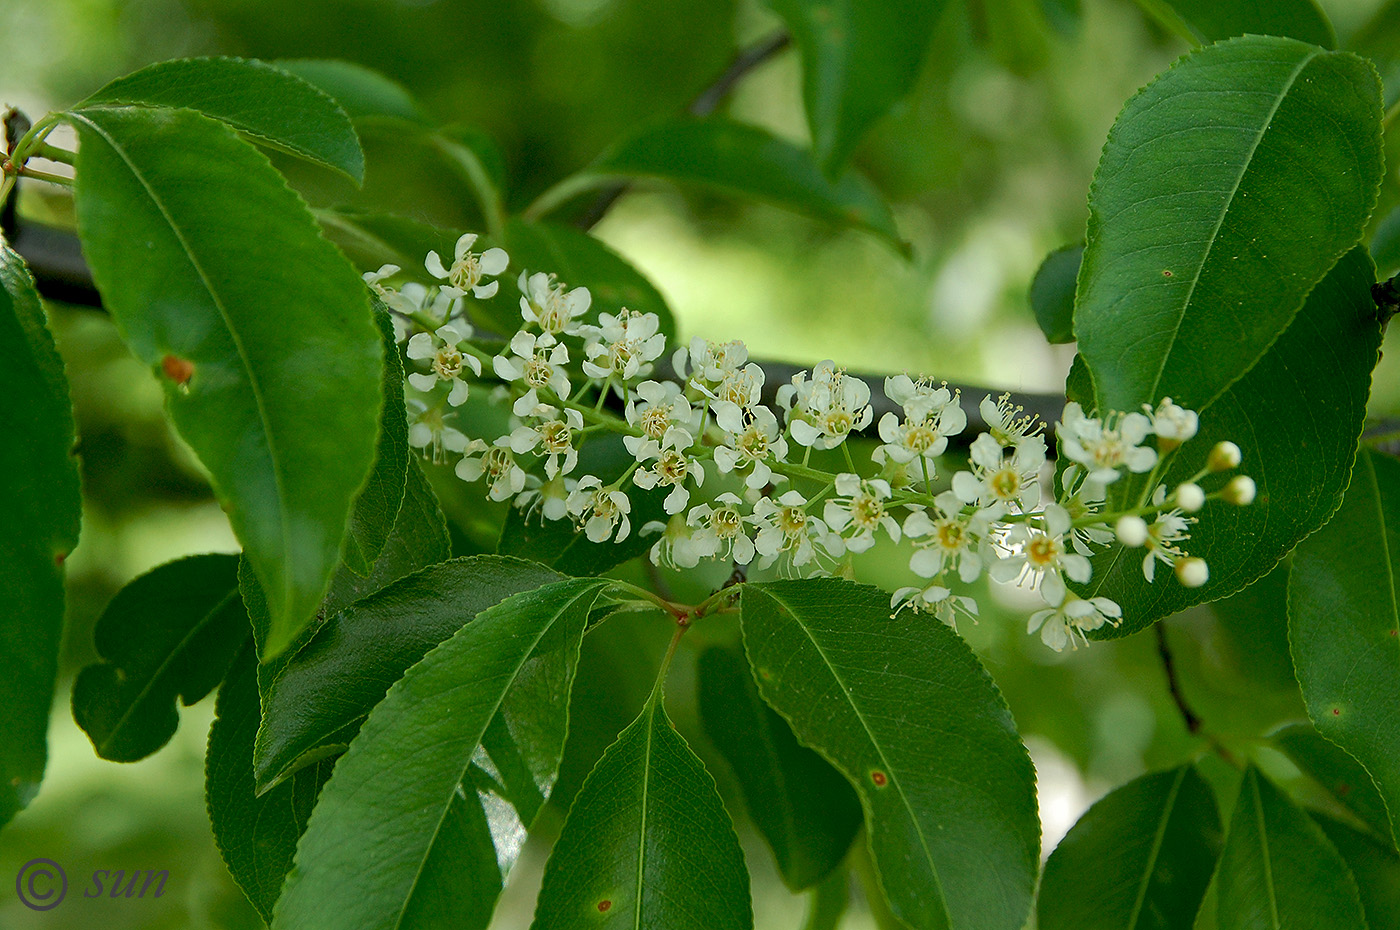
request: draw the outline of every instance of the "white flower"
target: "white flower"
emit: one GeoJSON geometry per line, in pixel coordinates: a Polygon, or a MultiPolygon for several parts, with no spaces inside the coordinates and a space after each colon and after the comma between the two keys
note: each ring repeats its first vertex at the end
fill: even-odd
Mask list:
{"type": "Polygon", "coordinates": [[[1251,477],[1243,475],[1239,475],[1230,480],[1221,491],[1221,498],[1227,502],[1239,506],[1247,506],[1253,502],[1257,493],[1257,485],[1251,477]]]}
{"type": "Polygon", "coordinates": [[[699,462],[686,456],[682,451],[672,448],[658,449],[654,450],[657,463],[653,468],[636,470],[632,476],[633,484],[648,490],[658,486],[673,488],[664,501],[664,509],[669,514],[676,514],[685,509],[689,500],[689,490],[684,486],[688,477],[692,478],[697,486],[703,485],[704,471],[699,462]]]}
{"type": "Polygon", "coordinates": [[[765,382],[765,375],[761,367],[755,363],[748,363],[742,367],[727,372],[714,388],[701,385],[699,390],[713,400],[730,403],[745,409],[757,406],[760,402],[762,389],[765,382]]]}
{"type": "Polygon", "coordinates": [[[588,329],[588,343],[585,350],[587,358],[582,365],[584,373],[593,378],[605,379],[615,376],[625,381],[650,371],[650,363],[660,356],[665,347],[665,335],[659,332],[659,317],[653,313],[638,313],[622,308],[617,315],[604,313],[599,316],[601,326],[588,329]]]}
{"type": "Polygon", "coordinates": [[[841,444],[852,430],[864,429],[873,417],[868,384],[835,368],[829,359],[813,367],[810,382],[805,373],[795,374],[790,384],[778,388],[777,401],[786,413],[789,428],[795,441],[804,446],[820,449],[831,449],[841,444]]]}
{"type": "Polygon", "coordinates": [[[816,558],[819,546],[835,557],[844,553],[844,546],[840,538],[829,533],[823,521],[806,512],[807,501],[798,491],[790,490],[775,503],[771,498],[760,498],[754,506],[753,522],[759,528],[753,543],[760,557],[759,568],[766,568],[781,556],[786,556],[788,565],[796,570],[816,558]]]}
{"type": "Polygon", "coordinates": [[[458,314],[462,306],[462,298],[451,288],[429,288],[417,282],[407,282],[398,291],[386,290],[384,300],[389,308],[405,318],[419,315],[426,316],[444,323],[458,314]]]}
{"type": "Polygon", "coordinates": [[[643,436],[625,436],[622,441],[630,453],[640,461],[655,457],[655,450],[662,448],[688,449],[694,442],[694,434],[699,429],[699,414],[693,410],[683,394],[680,386],[673,382],[644,381],[636,387],[635,392],[642,400],[629,399],[625,409],[626,421],[632,426],[641,430],[643,436]]]}
{"type": "Polygon", "coordinates": [[[945,386],[934,389],[924,379],[914,383],[906,374],[886,379],[885,394],[903,407],[906,416],[902,421],[891,411],[883,415],[877,428],[884,443],[871,457],[881,465],[887,457],[897,463],[905,465],[919,460],[919,473],[934,474],[934,460],[946,449],[948,437],[960,433],[967,425],[966,415],[960,405],[958,395],[950,393],[945,386]]]}
{"type": "Polygon", "coordinates": [[[469,385],[461,378],[464,366],[480,377],[481,365],[477,358],[460,350],[459,345],[471,337],[473,330],[469,324],[460,321],[445,324],[433,333],[418,333],[409,340],[406,353],[410,360],[430,360],[431,368],[428,373],[410,373],[406,379],[416,389],[426,393],[432,390],[439,380],[452,385],[447,402],[452,406],[460,406],[469,396],[469,385]]]}
{"type": "Polygon", "coordinates": [[[1061,652],[1067,644],[1077,649],[1079,640],[1088,645],[1086,632],[1098,629],[1105,625],[1117,626],[1121,617],[1121,608],[1117,603],[1106,597],[1081,598],[1071,592],[1066,592],[1063,601],[1054,606],[1037,611],[1030,616],[1027,633],[1033,633],[1039,629],[1042,641],[1053,650],[1061,652]]]}
{"type": "Polygon", "coordinates": [[[1157,462],[1156,450],[1140,445],[1150,433],[1151,421],[1141,413],[1117,414],[1112,412],[1104,419],[1086,417],[1078,403],[1071,401],[1065,406],[1061,421],[1056,427],[1060,450],[1065,457],[1084,466],[1088,472],[1087,481],[1099,485],[1106,485],[1117,480],[1120,467],[1135,473],[1148,472],[1157,462]]]}
{"type": "Polygon", "coordinates": [[[567,516],[567,498],[577,483],[572,479],[560,475],[535,487],[527,488],[516,496],[515,505],[524,509],[526,520],[538,510],[542,515],[542,520],[558,520],[567,516]]]}
{"type": "Polygon", "coordinates": [[[700,555],[706,557],[722,556],[739,565],[748,565],[755,556],[756,550],[754,543],[745,530],[745,518],[741,512],[742,502],[738,496],[727,492],[716,496],[714,507],[704,502],[691,509],[686,518],[689,525],[697,528],[692,538],[693,543],[700,555]]]}
{"type": "Polygon", "coordinates": [[[775,478],[766,460],[773,455],[780,461],[787,456],[787,441],[780,436],[776,417],[767,407],[759,406],[746,410],[733,403],[722,401],[715,403],[713,409],[718,426],[724,431],[724,445],[714,447],[714,459],[719,472],[724,473],[751,466],[752,470],[744,482],[751,489],[761,489],[775,478]]]}
{"type": "Polygon", "coordinates": [[[392,264],[383,264],[377,271],[362,273],[362,279],[379,298],[387,303],[389,294],[394,293],[392,289],[385,286],[381,282],[395,275],[401,270],[400,266],[392,264]]]}
{"type": "Polygon", "coordinates": [[[688,347],[679,347],[672,356],[672,366],[680,378],[686,378],[697,387],[718,384],[732,373],[739,370],[747,361],[747,348],[743,342],[736,340],[724,343],[717,343],[695,336],[688,347]]]}
{"type": "Polygon", "coordinates": [[[462,296],[470,290],[476,298],[483,299],[493,296],[498,290],[499,282],[481,283],[484,276],[495,276],[504,271],[509,261],[507,253],[501,248],[491,248],[479,254],[469,251],[477,238],[476,234],[464,234],[456,241],[453,263],[449,269],[444,267],[436,250],[428,252],[425,262],[426,270],[435,278],[450,282],[442,289],[455,291],[454,296],[462,296]]]}
{"type": "Polygon", "coordinates": [[[823,515],[829,530],[842,535],[847,549],[857,553],[866,551],[874,545],[876,529],[883,528],[894,541],[899,541],[901,535],[899,525],[883,504],[892,495],[888,482],[878,479],[863,480],[857,475],[843,472],[835,479],[835,490],[840,497],[828,500],[825,505],[823,515]]]}
{"type": "Polygon", "coordinates": [[[575,489],[569,496],[567,504],[569,513],[583,525],[587,538],[594,543],[606,542],[616,532],[616,542],[620,543],[629,535],[631,527],[629,516],[631,508],[631,501],[623,491],[603,486],[601,480],[595,476],[589,475],[581,479],[575,489]]]}
{"type": "Polygon", "coordinates": [[[906,608],[931,614],[951,628],[956,629],[957,614],[961,614],[976,623],[978,618],[978,606],[974,598],[953,594],[949,588],[935,583],[922,588],[910,586],[898,589],[892,596],[891,607],[895,614],[906,608]]]}
{"type": "Polygon", "coordinates": [[[510,349],[514,358],[499,354],[493,358],[493,368],[497,376],[506,381],[522,381],[528,388],[527,393],[517,400],[512,409],[518,417],[535,416],[535,409],[539,406],[538,391],[547,387],[561,400],[566,400],[570,393],[570,384],[564,368],[569,358],[567,348],[561,343],[545,341],[546,337],[520,331],[511,338],[510,349]]]}
{"type": "Polygon", "coordinates": [[[1022,437],[1009,454],[1004,454],[1003,446],[989,433],[981,433],[970,447],[970,471],[959,471],[953,476],[952,490],[964,503],[980,503],[983,507],[1001,510],[1012,506],[1024,512],[1038,505],[1040,497],[1038,474],[1045,461],[1045,447],[1043,437],[1036,435],[1022,437]]]}
{"type": "Polygon", "coordinates": [[[1165,451],[1187,441],[1195,436],[1198,430],[1198,413],[1185,409],[1175,404],[1170,397],[1163,399],[1154,411],[1149,405],[1144,405],[1144,410],[1151,420],[1151,431],[1157,435],[1160,447],[1165,451]]]}
{"type": "Polygon", "coordinates": [[[536,409],[536,416],[548,418],[536,425],[523,425],[514,430],[509,437],[511,450],[517,455],[535,451],[547,456],[545,466],[546,476],[551,479],[559,475],[571,473],[577,464],[578,454],[573,444],[574,431],[583,429],[583,419],[578,411],[571,409],[564,410],[562,420],[554,415],[559,411],[552,406],[542,405],[536,409]],[[562,467],[559,460],[562,455],[563,459],[562,467]]]}
{"type": "Polygon", "coordinates": [[[979,405],[979,410],[993,439],[1002,446],[1019,446],[1024,442],[1038,437],[1042,426],[1033,413],[1022,416],[1023,410],[1021,406],[1011,403],[1010,394],[1005,392],[994,403],[988,394],[979,405]]]}
{"type": "Polygon", "coordinates": [[[1134,548],[1144,545],[1147,541],[1149,529],[1147,523],[1139,516],[1129,514],[1121,517],[1115,527],[1115,533],[1119,542],[1126,547],[1134,548]]]}
{"type": "Polygon", "coordinates": [[[1039,529],[1024,522],[1011,528],[1003,543],[1012,553],[990,567],[989,574],[996,581],[1007,582],[1028,576],[1032,584],[1038,585],[1043,599],[1050,604],[1059,604],[1065,596],[1066,590],[1062,574],[1081,584],[1090,580],[1092,570],[1088,558],[1066,551],[1064,538],[1071,528],[1071,519],[1067,511],[1058,504],[1050,504],[1045,509],[1039,529]]]}
{"type": "Polygon", "coordinates": [[[1074,488],[1079,485],[1073,492],[1061,498],[1059,502],[1066,510],[1076,525],[1071,532],[1071,544],[1080,555],[1091,556],[1095,546],[1104,547],[1114,542],[1115,532],[1103,521],[1091,523],[1083,522],[1085,518],[1099,514],[1105,495],[1105,487],[1085,481],[1080,485],[1080,479],[1085,473],[1084,467],[1072,463],[1064,470],[1063,481],[1065,487],[1074,488]]]}
{"type": "MultiPolygon", "coordinates": [[[[1160,561],[1172,567],[1178,559],[1186,554],[1177,544],[1190,538],[1188,527],[1195,519],[1183,517],[1181,509],[1173,509],[1159,514],[1148,528],[1145,544],[1147,551],[1142,564],[1143,575],[1150,584],[1154,579],[1156,561],[1160,561]]],[[[1154,504],[1160,504],[1165,496],[1165,489],[1159,486],[1154,496],[1154,504]]]]}
{"type": "Polygon", "coordinates": [[[951,492],[945,491],[934,500],[937,519],[932,519],[924,509],[913,512],[904,521],[904,534],[912,539],[929,540],[919,543],[909,562],[910,570],[922,578],[938,578],[946,571],[956,568],[960,579],[968,584],[979,576],[984,566],[982,551],[991,527],[988,511],[980,510],[964,515],[962,502],[951,492]]]}
{"type": "Polygon", "coordinates": [[[640,532],[644,535],[660,532],[662,537],[651,547],[649,555],[653,564],[671,568],[694,568],[703,554],[694,541],[694,530],[681,515],[677,514],[672,516],[668,522],[651,521],[643,525],[640,532]]]}
{"type": "Polygon", "coordinates": [[[474,440],[466,450],[467,454],[456,466],[455,473],[464,481],[473,482],[484,476],[487,480],[489,500],[503,501],[516,495],[525,489],[528,476],[516,462],[507,437],[499,437],[491,447],[487,447],[481,440],[474,440]]]}
{"type": "Polygon", "coordinates": [[[580,319],[591,306],[591,295],[587,288],[581,287],[568,290],[551,275],[540,273],[529,275],[523,270],[518,280],[518,286],[523,295],[520,300],[521,314],[527,325],[536,325],[542,330],[542,345],[552,345],[560,335],[580,335],[584,326],[580,319]]]}
{"type": "Polygon", "coordinates": [[[413,448],[430,450],[431,460],[438,465],[447,462],[446,452],[461,452],[467,448],[468,442],[466,435],[445,423],[445,417],[450,415],[437,406],[430,406],[417,398],[409,398],[406,403],[410,411],[408,441],[413,448]]]}

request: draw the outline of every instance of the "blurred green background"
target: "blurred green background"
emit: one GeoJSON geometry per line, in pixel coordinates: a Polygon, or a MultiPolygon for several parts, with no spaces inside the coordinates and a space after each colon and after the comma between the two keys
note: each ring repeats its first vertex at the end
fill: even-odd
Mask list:
{"type": "MultiPolygon", "coordinates": [[[[907,261],[872,236],[825,227],[781,211],[647,184],[624,197],[595,232],[648,275],[671,303],[684,337],[743,338],[755,355],[809,364],[827,356],[863,372],[917,371],[997,389],[1058,391],[1074,351],[1044,343],[1025,300],[1031,277],[1047,251],[1082,237],[1087,189],[1105,134],[1125,99],[1187,48],[1152,24],[1131,0],[957,0],[948,4],[915,91],[869,134],[854,161],[889,198],[914,255],[907,261]]],[[[724,69],[736,50],[778,29],[776,17],[754,0],[301,0],[0,0],[0,101],[39,116],[151,61],[196,54],[345,59],[376,69],[408,86],[436,119],[482,129],[500,142],[516,209],[639,123],[677,113],[724,69]]],[[[181,554],[237,548],[196,464],[163,424],[159,387],[122,346],[107,318],[84,309],[53,307],[53,325],[68,366],[80,428],[86,511],[81,545],[71,558],[69,634],[52,728],[49,776],[36,803],[0,835],[0,928],[242,928],[262,925],[225,873],[209,833],[202,797],[202,757],[213,698],[185,711],[177,739],[156,757],[125,767],[97,760],[67,710],[67,683],[92,654],[91,624],[111,594],[137,574],[181,554]],[[52,913],[32,913],[14,901],[9,877],[35,856],[60,861],[78,888],[93,869],[170,869],[171,883],[159,901],[86,900],[76,890],[52,913]]],[[[1095,796],[1150,767],[1175,762],[1196,748],[1171,702],[1151,633],[1058,656],[1024,633],[1016,592],[995,592],[986,602],[1012,601],[965,632],[1003,689],[1038,764],[1047,851],[1095,796]]],[[[1246,592],[1253,609],[1202,609],[1166,623],[1188,698],[1214,731],[1249,738],[1302,713],[1284,642],[1281,586],[1267,581],[1246,592]]],[[[577,697],[619,728],[642,698],[667,631],[642,617],[607,625],[588,640],[586,661],[610,674],[577,697]]],[[[798,56],[789,50],[750,74],[727,105],[729,114],[805,144],[798,56]]],[[[472,228],[480,222],[471,206],[444,197],[435,178],[407,156],[371,167],[374,199],[426,220],[472,228]]],[[[734,798],[754,878],[758,927],[798,927],[803,907],[788,895],[734,798]]],[[[732,778],[697,730],[691,653],[680,660],[670,690],[676,718],[732,798],[732,778]]],[[[534,840],[502,904],[498,927],[525,927],[547,844],[534,840]]],[[[1342,37],[1365,22],[1380,0],[1322,0],[1342,37]]],[[[560,791],[575,787],[607,732],[576,738],[560,791]]],[[[897,586],[903,562],[878,549],[857,565],[864,580],[897,586]]],[[[1400,406],[1400,378],[1383,362],[1372,404],[1378,414],[1400,406]]],[[[28,185],[21,209],[51,218],[65,211],[28,185]]],[[[720,581],[702,574],[676,583],[701,589],[720,581]]],[[[846,927],[871,926],[858,903],[846,927]]]]}

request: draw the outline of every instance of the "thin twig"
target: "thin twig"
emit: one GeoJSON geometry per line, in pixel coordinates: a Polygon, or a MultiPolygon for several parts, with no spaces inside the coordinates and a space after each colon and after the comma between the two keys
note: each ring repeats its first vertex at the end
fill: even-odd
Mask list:
{"type": "Polygon", "coordinates": [[[1202,724],[1200,719],[1187,704],[1179,685],[1173,656],[1168,643],[1164,622],[1154,624],[1159,652],[1167,680],[1170,694],[1183,718],[1187,729],[1192,735],[1200,734],[1202,724]]]}

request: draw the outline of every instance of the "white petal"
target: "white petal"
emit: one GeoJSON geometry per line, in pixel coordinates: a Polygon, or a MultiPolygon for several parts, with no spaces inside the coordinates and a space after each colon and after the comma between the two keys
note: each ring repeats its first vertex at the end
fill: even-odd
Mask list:
{"type": "Polygon", "coordinates": [[[420,391],[427,392],[433,389],[437,380],[436,375],[431,373],[412,373],[408,375],[407,379],[411,386],[420,391]]]}
{"type": "Polygon", "coordinates": [[[447,279],[449,276],[449,272],[443,265],[441,259],[436,251],[430,251],[427,256],[425,262],[425,266],[429,274],[438,279],[447,279]]]}
{"type": "Polygon", "coordinates": [[[497,275],[503,272],[509,264],[509,254],[502,248],[491,248],[481,253],[479,261],[480,268],[483,273],[489,275],[497,275]]]}

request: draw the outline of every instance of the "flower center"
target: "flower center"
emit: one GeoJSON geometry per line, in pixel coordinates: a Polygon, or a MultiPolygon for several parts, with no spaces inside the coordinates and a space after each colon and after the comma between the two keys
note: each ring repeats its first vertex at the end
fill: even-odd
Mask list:
{"type": "Polygon", "coordinates": [[[1012,467],[1003,467],[990,475],[987,483],[994,496],[1003,501],[1009,501],[1017,497],[1022,487],[1022,476],[1012,467]]]}
{"type": "Polygon", "coordinates": [[[550,378],[553,372],[553,366],[548,360],[538,355],[536,355],[526,361],[524,368],[524,379],[527,384],[537,389],[545,387],[549,384],[550,378]]]}
{"type": "Polygon", "coordinates": [[[875,497],[867,493],[863,493],[852,500],[850,511],[853,522],[863,530],[875,530],[885,513],[884,505],[875,497]]]}
{"type": "Polygon", "coordinates": [[[960,549],[967,543],[968,539],[964,525],[955,518],[945,518],[938,521],[935,525],[935,539],[941,548],[948,551],[955,551],[960,549]]]}
{"type": "Polygon", "coordinates": [[[651,438],[660,440],[664,435],[669,426],[672,415],[672,404],[668,404],[650,406],[641,414],[640,425],[644,433],[651,438]]]}
{"type": "Polygon", "coordinates": [[[1056,564],[1062,552],[1062,548],[1058,539],[1042,533],[1034,533],[1026,546],[1026,555],[1028,563],[1037,570],[1043,570],[1056,564]]]}
{"type": "Polygon", "coordinates": [[[463,355],[456,346],[444,345],[435,355],[433,366],[438,375],[445,380],[452,380],[457,378],[461,373],[463,365],[463,355]]]}
{"type": "Polygon", "coordinates": [[[460,259],[456,261],[450,269],[449,278],[452,285],[462,290],[469,290],[479,283],[482,275],[480,264],[477,257],[474,253],[468,252],[460,259]]]}
{"type": "Polygon", "coordinates": [[[711,526],[718,537],[728,539],[738,536],[742,527],[742,518],[738,511],[730,506],[713,510],[710,519],[711,526]]]}
{"type": "Polygon", "coordinates": [[[572,432],[568,424],[564,421],[554,420],[546,423],[540,428],[541,444],[549,454],[563,454],[568,452],[571,446],[572,432]]]}
{"type": "Polygon", "coordinates": [[[669,485],[680,484],[685,478],[688,473],[688,462],[682,454],[673,449],[668,449],[662,455],[656,467],[656,472],[662,484],[669,485]]]}
{"type": "Polygon", "coordinates": [[[938,438],[938,434],[932,425],[931,420],[927,419],[919,423],[906,425],[906,430],[904,444],[910,450],[921,454],[933,447],[938,438]]]}
{"type": "Polygon", "coordinates": [[[743,457],[751,461],[759,461],[767,456],[769,444],[768,438],[756,425],[750,425],[739,438],[736,447],[743,457]]]}
{"type": "Polygon", "coordinates": [[[778,526],[787,538],[791,540],[803,535],[808,523],[808,516],[804,509],[794,506],[783,506],[778,512],[778,526]]]}
{"type": "Polygon", "coordinates": [[[482,463],[486,473],[493,481],[505,474],[513,463],[513,456],[507,448],[493,446],[483,456],[482,463]]]}

